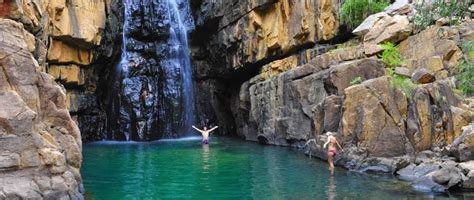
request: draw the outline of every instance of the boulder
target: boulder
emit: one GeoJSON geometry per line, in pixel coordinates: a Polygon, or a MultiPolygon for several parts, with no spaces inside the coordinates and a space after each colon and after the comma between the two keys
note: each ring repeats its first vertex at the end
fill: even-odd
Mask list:
{"type": "Polygon", "coordinates": [[[454,167],[443,167],[442,169],[434,171],[427,175],[427,176],[431,176],[432,180],[438,184],[445,186],[446,188],[450,188],[461,183],[463,176],[462,172],[458,168],[454,167]]]}
{"type": "Polygon", "coordinates": [[[414,7],[413,6],[410,2],[409,0],[396,0],[393,4],[388,7],[384,9],[384,12],[390,15],[400,15],[409,14],[413,12],[414,11],[414,7]]]}
{"type": "Polygon", "coordinates": [[[396,67],[395,70],[395,74],[407,77],[411,77],[411,74],[408,68],[404,67],[396,67]]]}
{"type": "Polygon", "coordinates": [[[412,78],[411,78],[413,82],[423,84],[430,83],[435,81],[435,79],[434,75],[429,72],[429,71],[424,68],[419,68],[421,69],[417,69],[412,75],[412,78]]]}
{"type": "Polygon", "coordinates": [[[382,50],[379,44],[382,44],[384,42],[388,42],[397,43],[407,38],[412,32],[412,28],[410,24],[407,16],[401,15],[394,15],[396,16],[390,17],[383,23],[374,24],[374,25],[364,37],[364,49],[366,55],[374,55],[382,50]]]}
{"type": "Polygon", "coordinates": [[[425,68],[434,74],[437,79],[442,79],[451,74],[455,74],[460,59],[462,55],[461,49],[458,46],[459,30],[447,27],[431,26],[425,30],[404,40],[400,43],[399,48],[401,54],[405,60],[406,66],[412,74],[416,69],[425,68]]]}
{"type": "Polygon", "coordinates": [[[471,170],[466,176],[465,180],[463,181],[462,186],[463,189],[472,190],[474,189],[474,170],[471,170]]]}
{"type": "Polygon", "coordinates": [[[343,105],[342,124],[341,132],[343,136],[343,143],[351,143],[367,150],[369,156],[391,157],[403,155],[411,151],[409,146],[408,140],[404,134],[404,120],[406,117],[408,104],[406,96],[398,89],[390,87],[389,77],[379,77],[348,88],[344,90],[345,97],[343,105]]]}
{"type": "Polygon", "coordinates": [[[462,133],[459,137],[455,139],[451,146],[451,149],[456,157],[458,159],[461,161],[465,161],[474,160],[474,124],[472,123],[467,126],[466,126],[462,129],[462,133]]]}
{"type": "Polygon", "coordinates": [[[391,19],[389,15],[386,14],[388,13],[383,12],[379,12],[381,13],[378,13],[371,15],[364,20],[357,28],[352,31],[352,33],[359,36],[363,36],[369,32],[372,28],[376,26],[381,26],[379,25],[384,24],[391,19]]]}

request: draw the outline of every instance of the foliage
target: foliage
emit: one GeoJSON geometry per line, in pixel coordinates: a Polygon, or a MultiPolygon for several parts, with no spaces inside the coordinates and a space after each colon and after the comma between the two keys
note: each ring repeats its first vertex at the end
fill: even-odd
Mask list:
{"type": "Polygon", "coordinates": [[[417,86],[417,85],[412,82],[410,78],[404,76],[396,75],[396,74],[392,76],[391,82],[391,86],[397,88],[401,89],[406,95],[411,96],[412,92],[417,86]]]}
{"type": "Polygon", "coordinates": [[[363,80],[362,77],[358,76],[356,77],[350,81],[350,85],[353,86],[351,85],[356,85],[362,83],[363,80]]]}
{"type": "Polygon", "coordinates": [[[403,61],[402,57],[399,51],[398,45],[396,45],[390,42],[387,42],[381,45],[383,51],[380,57],[385,64],[389,66],[388,73],[389,75],[393,75],[395,67],[400,65],[404,62],[403,61]]]}
{"type": "Polygon", "coordinates": [[[368,17],[369,15],[383,11],[385,7],[390,5],[390,0],[346,0],[341,7],[341,18],[342,22],[346,24],[351,30],[355,28],[362,23],[364,19],[368,17]]]}
{"type": "Polygon", "coordinates": [[[425,29],[429,26],[433,24],[436,20],[440,18],[444,18],[448,20],[448,25],[454,25],[460,23],[463,16],[467,9],[466,3],[462,0],[435,0],[431,5],[423,0],[421,4],[416,4],[415,8],[417,12],[413,20],[414,26],[416,31],[420,31],[425,29]]]}
{"type": "Polygon", "coordinates": [[[462,47],[464,54],[462,61],[460,62],[459,69],[459,74],[457,75],[458,85],[458,89],[462,91],[462,93],[466,95],[470,95],[474,94],[474,41],[470,41],[463,44],[462,47]]]}

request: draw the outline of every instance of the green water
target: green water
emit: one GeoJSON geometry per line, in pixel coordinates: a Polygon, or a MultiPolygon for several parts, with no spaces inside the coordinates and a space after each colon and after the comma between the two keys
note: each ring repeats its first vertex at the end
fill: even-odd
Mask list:
{"type": "Polygon", "coordinates": [[[392,177],[369,175],[337,169],[334,178],[330,176],[327,169],[328,165],[322,161],[308,158],[296,150],[280,147],[259,145],[234,139],[212,138],[210,144],[204,146],[200,144],[199,138],[189,138],[180,140],[172,140],[144,143],[102,142],[84,145],[83,151],[84,157],[82,172],[87,199],[249,199],[401,199],[450,198],[439,194],[423,193],[418,193],[412,190],[408,183],[400,181],[392,177]]]}

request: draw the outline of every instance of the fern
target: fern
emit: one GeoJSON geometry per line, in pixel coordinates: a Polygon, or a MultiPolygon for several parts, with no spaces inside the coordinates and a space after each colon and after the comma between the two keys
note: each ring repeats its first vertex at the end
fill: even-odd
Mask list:
{"type": "Polygon", "coordinates": [[[402,57],[399,51],[398,45],[396,45],[390,42],[387,42],[381,45],[383,51],[381,55],[382,62],[383,62],[389,66],[391,68],[393,68],[402,64],[403,62],[402,57]]]}

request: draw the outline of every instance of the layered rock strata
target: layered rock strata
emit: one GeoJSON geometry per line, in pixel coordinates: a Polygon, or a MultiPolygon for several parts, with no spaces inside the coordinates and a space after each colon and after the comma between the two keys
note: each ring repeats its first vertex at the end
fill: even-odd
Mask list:
{"type": "Polygon", "coordinates": [[[267,144],[305,148],[307,154],[323,159],[327,159],[326,151],[322,146],[326,139],[326,132],[335,132],[345,151],[337,155],[336,160],[338,165],[351,169],[366,172],[377,172],[398,174],[402,178],[413,182],[414,187],[429,191],[445,191],[449,188],[471,188],[472,174],[470,166],[471,155],[470,142],[474,110],[466,97],[458,94],[456,88],[456,76],[462,56],[461,45],[472,40],[473,20],[467,19],[457,26],[433,26],[415,35],[411,30],[411,24],[403,13],[381,13],[367,19],[374,21],[363,23],[357,32],[360,36],[360,43],[352,47],[339,48],[313,57],[304,63],[297,64],[296,57],[290,56],[263,66],[260,74],[243,83],[238,92],[232,96],[231,106],[237,132],[239,136],[248,140],[267,144]],[[394,83],[398,77],[388,76],[388,67],[373,55],[382,50],[380,45],[388,41],[400,44],[400,52],[404,60],[403,66],[395,72],[401,74],[410,82],[410,77],[415,83],[399,86],[394,83]],[[315,142],[304,146],[310,140],[315,142]],[[360,85],[356,80],[361,80],[360,85]]]}
{"type": "Polygon", "coordinates": [[[64,88],[56,83],[52,77],[44,72],[33,55],[42,45],[31,33],[24,29],[24,25],[9,19],[0,19],[0,80],[0,199],[81,199],[83,190],[80,169],[82,161],[81,151],[82,147],[81,137],[78,127],[69,114],[66,102],[66,92],[64,88]]]}

